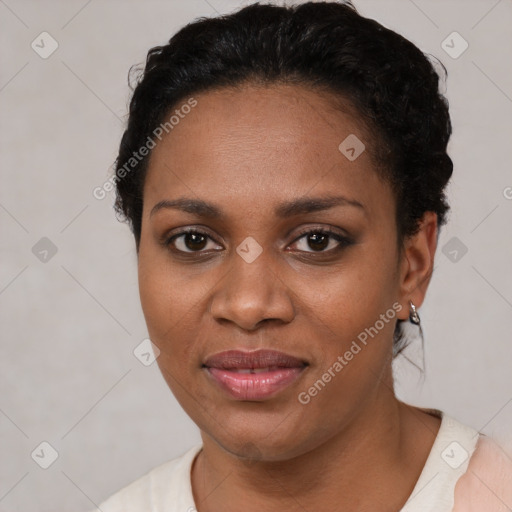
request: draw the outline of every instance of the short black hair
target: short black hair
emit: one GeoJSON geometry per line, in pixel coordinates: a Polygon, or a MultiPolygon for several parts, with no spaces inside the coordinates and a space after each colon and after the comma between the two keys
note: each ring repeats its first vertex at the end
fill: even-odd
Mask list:
{"type": "MultiPolygon", "coordinates": [[[[452,131],[447,101],[439,89],[439,76],[429,58],[407,39],[371,19],[361,16],[350,2],[310,2],[289,6],[282,6],[254,3],[233,13],[212,18],[202,17],[183,27],[164,45],[149,50],[143,71],[139,74],[130,103],[128,124],[122,138],[116,163],[116,212],[130,224],[138,251],[141,233],[144,182],[149,156],[135,160],[132,155],[146,145],[154,130],[163,123],[170,111],[193,94],[228,87],[239,87],[245,84],[296,84],[330,92],[353,106],[367,131],[372,134],[370,153],[379,163],[374,167],[392,187],[395,195],[398,243],[417,232],[420,220],[427,211],[436,212],[439,229],[445,223],[448,210],[445,188],[452,174],[453,164],[447,153],[447,145],[452,131]],[[125,165],[131,159],[133,166],[125,165]]],[[[399,352],[400,320],[395,335],[395,353],[399,352]]]]}

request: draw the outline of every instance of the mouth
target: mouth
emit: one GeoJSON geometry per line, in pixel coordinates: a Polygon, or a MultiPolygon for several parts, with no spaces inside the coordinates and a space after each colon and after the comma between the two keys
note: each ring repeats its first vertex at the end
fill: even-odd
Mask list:
{"type": "Polygon", "coordinates": [[[272,397],[285,389],[297,380],[308,365],[308,363],[288,354],[272,350],[260,350],[249,352],[238,350],[232,350],[213,355],[204,362],[203,368],[212,379],[217,386],[231,397],[242,401],[263,401],[272,397]]]}

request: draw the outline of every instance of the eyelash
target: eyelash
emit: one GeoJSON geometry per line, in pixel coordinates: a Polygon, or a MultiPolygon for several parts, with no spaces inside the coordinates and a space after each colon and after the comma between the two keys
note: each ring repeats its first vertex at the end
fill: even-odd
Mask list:
{"type": "MultiPolygon", "coordinates": [[[[337,241],[339,245],[333,249],[326,251],[299,251],[308,254],[334,254],[353,243],[353,241],[348,237],[327,228],[306,228],[298,233],[298,235],[292,243],[296,243],[307,235],[314,234],[326,235],[337,241]]],[[[198,251],[182,251],[173,247],[173,243],[175,240],[188,234],[195,234],[206,237],[215,242],[211,236],[207,233],[196,228],[187,228],[164,239],[163,242],[164,246],[181,255],[186,255],[186,257],[193,257],[193,255],[199,255],[207,251],[202,250],[198,251]]]]}

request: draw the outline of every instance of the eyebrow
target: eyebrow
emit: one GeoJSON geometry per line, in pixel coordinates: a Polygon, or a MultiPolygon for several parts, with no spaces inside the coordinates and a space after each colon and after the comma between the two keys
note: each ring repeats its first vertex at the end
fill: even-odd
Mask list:
{"type": "MultiPolygon", "coordinates": [[[[358,208],[365,212],[364,206],[358,201],[341,196],[328,196],[324,197],[320,197],[300,198],[282,203],[276,207],[274,211],[277,217],[286,218],[302,214],[312,213],[329,209],[338,206],[350,206],[358,208]]],[[[150,213],[150,217],[159,211],[165,209],[175,209],[199,216],[211,219],[223,219],[225,216],[220,208],[215,205],[202,200],[187,198],[180,198],[173,200],[163,200],[154,205],[150,213]]]]}

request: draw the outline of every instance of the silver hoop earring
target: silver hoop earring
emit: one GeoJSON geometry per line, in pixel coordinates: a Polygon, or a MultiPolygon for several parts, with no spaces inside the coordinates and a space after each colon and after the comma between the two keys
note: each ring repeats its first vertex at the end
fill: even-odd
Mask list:
{"type": "Polygon", "coordinates": [[[420,318],[415,306],[412,301],[409,301],[410,305],[410,313],[409,318],[410,322],[416,325],[420,325],[420,318]]]}

